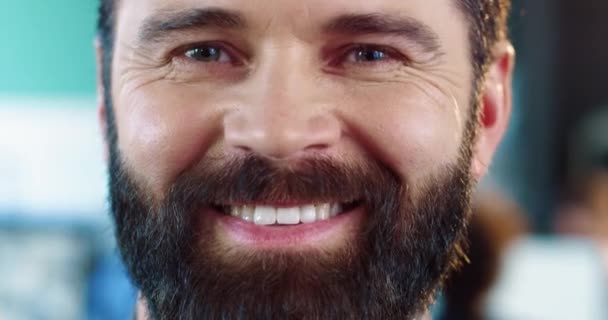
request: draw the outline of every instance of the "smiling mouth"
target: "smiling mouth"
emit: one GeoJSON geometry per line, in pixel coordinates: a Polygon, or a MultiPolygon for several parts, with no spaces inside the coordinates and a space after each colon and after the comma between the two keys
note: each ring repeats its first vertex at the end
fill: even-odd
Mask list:
{"type": "Polygon", "coordinates": [[[264,204],[256,205],[245,205],[215,206],[215,209],[227,216],[230,216],[255,225],[264,226],[284,226],[306,224],[311,224],[328,220],[335,217],[345,214],[360,206],[361,201],[352,201],[354,202],[339,203],[339,202],[315,204],[293,205],[292,206],[282,205],[276,206],[264,204]]]}

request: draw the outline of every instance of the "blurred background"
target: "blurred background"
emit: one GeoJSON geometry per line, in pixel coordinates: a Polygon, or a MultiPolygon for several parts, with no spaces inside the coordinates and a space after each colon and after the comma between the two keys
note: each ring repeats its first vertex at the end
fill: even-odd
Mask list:
{"type": "MultiPolygon", "coordinates": [[[[450,282],[435,310],[436,319],[608,320],[608,81],[608,0],[515,0],[510,32],[518,53],[513,116],[508,134],[477,197],[471,237],[471,263],[450,282]]],[[[0,3],[0,191],[0,319],[129,319],[136,294],[118,260],[106,204],[105,170],[95,111],[96,99],[93,43],[97,0],[19,0],[0,3]]]]}

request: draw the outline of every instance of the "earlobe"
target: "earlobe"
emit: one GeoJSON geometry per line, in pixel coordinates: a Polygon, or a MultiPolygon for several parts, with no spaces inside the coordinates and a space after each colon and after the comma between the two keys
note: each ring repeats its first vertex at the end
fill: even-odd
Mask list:
{"type": "Polygon", "coordinates": [[[472,172],[475,178],[479,180],[487,173],[489,166],[498,146],[504,135],[508,125],[512,107],[512,82],[515,57],[515,52],[510,42],[506,41],[501,41],[494,46],[493,55],[494,59],[487,71],[481,93],[481,114],[478,138],[475,147],[475,152],[472,165],[472,172]]]}
{"type": "Polygon", "coordinates": [[[98,37],[95,37],[94,44],[96,56],[96,79],[97,83],[96,87],[97,95],[97,106],[98,124],[102,137],[104,162],[108,163],[109,155],[109,148],[107,136],[107,119],[105,95],[105,90],[103,80],[103,50],[100,41],[98,37]]]}

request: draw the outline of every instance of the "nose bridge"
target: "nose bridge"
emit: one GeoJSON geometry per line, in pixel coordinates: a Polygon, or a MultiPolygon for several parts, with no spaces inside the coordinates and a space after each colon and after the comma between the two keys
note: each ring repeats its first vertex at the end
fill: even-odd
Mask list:
{"type": "Polygon", "coordinates": [[[238,111],[227,115],[224,122],[225,140],[230,147],[256,152],[268,157],[283,158],[329,149],[339,140],[341,129],[337,120],[332,114],[332,106],[322,99],[318,86],[313,85],[316,77],[304,49],[300,48],[296,44],[287,46],[273,46],[267,49],[249,81],[246,97],[238,111]]]}
{"type": "Polygon", "coordinates": [[[276,116],[285,116],[289,115],[293,116],[298,114],[302,115],[307,111],[311,111],[312,108],[297,108],[296,105],[300,103],[307,104],[313,104],[314,93],[307,87],[311,73],[307,65],[306,57],[294,45],[286,46],[274,46],[268,50],[269,52],[266,59],[261,63],[258,73],[259,103],[253,107],[258,107],[268,111],[274,111],[276,116]]]}

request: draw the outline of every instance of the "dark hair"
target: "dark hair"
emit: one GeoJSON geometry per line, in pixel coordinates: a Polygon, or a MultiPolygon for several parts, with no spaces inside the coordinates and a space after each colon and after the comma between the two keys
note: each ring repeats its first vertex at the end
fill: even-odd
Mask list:
{"type": "Polygon", "coordinates": [[[117,130],[116,132],[111,96],[111,68],[113,57],[113,52],[115,28],[115,10],[116,0],[99,0],[100,2],[97,25],[97,37],[102,50],[99,58],[101,65],[99,69],[101,73],[101,78],[103,89],[102,93],[104,101],[106,116],[106,125],[105,132],[102,132],[109,147],[113,149],[117,147],[117,130]]]}
{"type": "Polygon", "coordinates": [[[511,7],[511,0],[456,0],[460,9],[465,13],[469,23],[469,35],[471,47],[471,58],[474,65],[474,76],[477,81],[481,80],[487,66],[493,59],[491,51],[496,42],[504,39],[508,37],[508,20],[511,7]]]}
{"type": "Polygon", "coordinates": [[[99,0],[100,2],[97,26],[97,34],[102,50],[102,54],[101,61],[103,69],[102,70],[103,84],[109,89],[111,68],[110,69],[113,54],[115,17],[115,2],[118,0],[99,0]]]}

